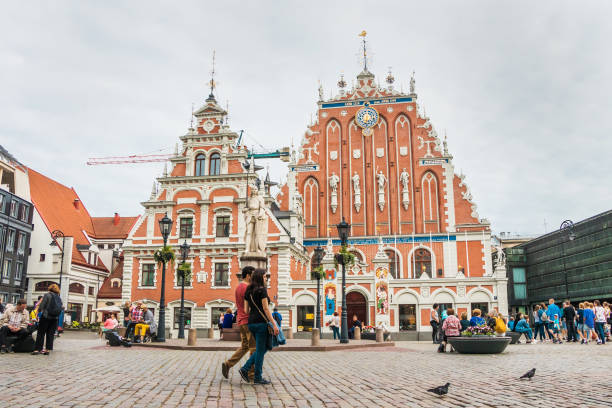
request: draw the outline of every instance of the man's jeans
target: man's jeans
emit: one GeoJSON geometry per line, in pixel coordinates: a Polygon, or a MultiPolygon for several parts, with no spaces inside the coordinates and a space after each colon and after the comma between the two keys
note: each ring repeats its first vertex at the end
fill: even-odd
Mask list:
{"type": "Polygon", "coordinates": [[[259,382],[262,378],[262,371],[264,356],[267,351],[266,343],[268,334],[267,323],[256,323],[252,324],[248,324],[248,327],[255,339],[256,349],[241,369],[248,372],[254,365],[254,380],[259,382]]]}
{"type": "Polygon", "coordinates": [[[595,322],[595,330],[601,342],[605,344],[604,322],[595,322]]]}
{"type": "Polygon", "coordinates": [[[132,332],[134,331],[136,324],[138,324],[138,322],[134,321],[129,321],[126,327],[126,330],[124,338],[130,338],[132,332]]]}

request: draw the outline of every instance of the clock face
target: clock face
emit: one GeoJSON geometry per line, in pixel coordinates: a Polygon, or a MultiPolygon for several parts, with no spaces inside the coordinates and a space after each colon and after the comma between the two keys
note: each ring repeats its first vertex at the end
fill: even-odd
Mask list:
{"type": "Polygon", "coordinates": [[[376,125],[379,119],[379,115],[376,110],[369,106],[365,106],[357,112],[356,119],[357,124],[362,128],[365,129],[371,128],[376,125]]]}

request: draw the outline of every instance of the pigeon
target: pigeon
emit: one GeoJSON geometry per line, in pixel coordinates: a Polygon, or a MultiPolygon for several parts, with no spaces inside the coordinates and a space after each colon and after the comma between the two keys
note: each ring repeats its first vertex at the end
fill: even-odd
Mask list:
{"type": "Polygon", "coordinates": [[[447,383],[444,385],[429,389],[427,391],[439,395],[437,396],[442,396],[447,394],[448,392],[448,388],[450,384],[451,383],[447,383]]]}
{"type": "Polygon", "coordinates": [[[533,368],[521,376],[520,379],[526,378],[530,380],[534,377],[536,370],[537,369],[533,368]]]}

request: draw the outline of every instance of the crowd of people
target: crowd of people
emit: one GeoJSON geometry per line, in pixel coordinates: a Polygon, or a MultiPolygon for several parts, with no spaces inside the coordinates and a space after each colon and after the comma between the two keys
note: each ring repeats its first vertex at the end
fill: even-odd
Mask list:
{"type": "Polygon", "coordinates": [[[490,311],[486,316],[482,316],[481,310],[473,309],[469,321],[467,312],[462,312],[460,320],[455,314],[454,309],[450,308],[440,311],[439,304],[434,304],[430,316],[430,324],[432,328],[432,340],[434,344],[439,344],[438,351],[445,352],[449,337],[460,336],[471,327],[486,327],[497,336],[507,336],[511,331],[525,336],[527,343],[537,343],[539,338],[539,342],[550,342],[561,345],[564,341],[574,342],[604,344],[610,339],[610,332],[612,321],[611,304],[597,300],[581,302],[577,309],[568,301],[563,302],[562,308],[558,307],[553,299],[549,299],[548,305],[543,303],[534,306],[531,319],[522,313],[507,318],[495,310],[490,311]]]}

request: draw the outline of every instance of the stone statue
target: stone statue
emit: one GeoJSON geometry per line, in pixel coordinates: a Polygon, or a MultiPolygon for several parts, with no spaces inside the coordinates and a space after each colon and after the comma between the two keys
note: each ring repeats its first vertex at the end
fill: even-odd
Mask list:
{"type": "Polygon", "coordinates": [[[357,172],[356,171],[354,175],[352,178],[354,190],[355,195],[359,195],[360,193],[360,178],[357,172]]]}
{"type": "Polygon", "coordinates": [[[337,191],[338,184],[340,179],[339,178],[335,173],[336,172],[332,172],[332,174],[329,178],[329,184],[331,188],[333,193],[336,193],[337,191]]]}
{"type": "Polygon", "coordinates": [[[324,93],[323,88],[321,83],[319,81],[318,95],[319,93],[319,101],[323,101],[324,95],[324,93]]]}
{"type": "Polygon", "coordinates": [[[250,196],[247,202],[247,207],[243,210],[245,218],[246,229],[245,234],[245,251],[248,253],[257,253],[265,256],[268,227],[268,218],[265,209],[265,203],[263,199],[258,193],[258,188],[252,187],[250,196]]]}
{"type": "Polygon", "coordinates": [[[407,173],[406,168],[403,168],[403,170],[400,174],[400,180],[402,184],[404,190],[406,190],[408,189],[409,177],[410,177],[408,171],[407,173]]]}
{"type": "Polygon", "coordinates": [[[506,262],[506,258],[505,254],[501,245],[497,245],[499,246],[496,246],[496,251],[497,257],[496,268],[505,268],[506,262]]]}
{"type": "Polygon", "coordinates": [[[413,72],[410,81],[410,93],[413,94],[415,93],[415,85],[414,70],[413,72]]]}
{"type": "Polygon", "coordinates": [[[379,189],[379,193],[384,192],[385,182],[386,184],[386,178],[380,169],[377,175],[377,180],[379,189]]]}

